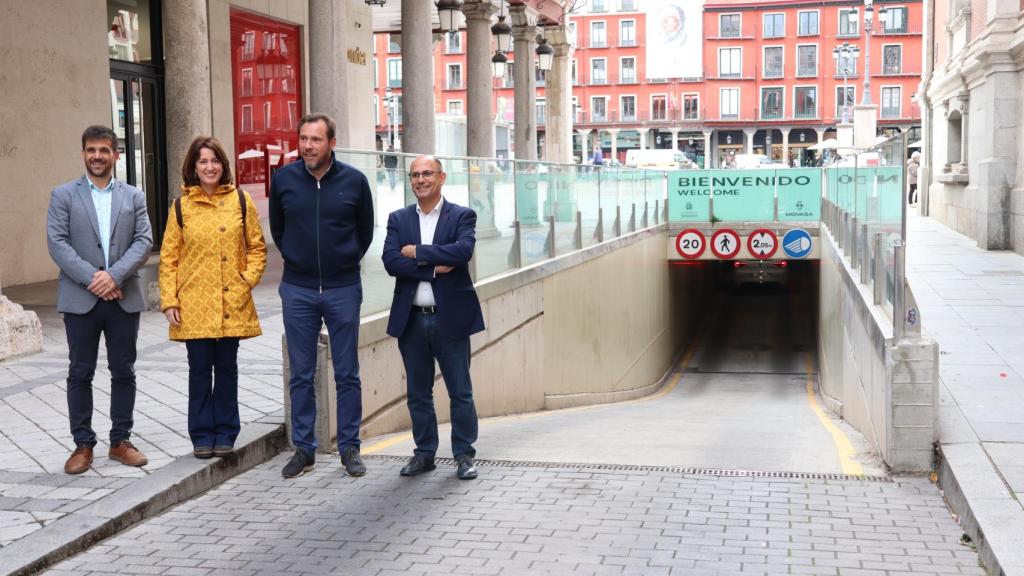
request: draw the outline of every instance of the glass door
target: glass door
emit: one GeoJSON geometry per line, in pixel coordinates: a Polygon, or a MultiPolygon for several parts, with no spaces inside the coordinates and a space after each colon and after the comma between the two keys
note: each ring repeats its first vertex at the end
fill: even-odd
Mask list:
{"type": "Polygon", "coordinates": [[[145,193],[150,221],[153,229],[154,248],[160,246],[166,214],[165,170],[159,143],[163,141],[161,131],[162,105],[158,83],[158,79],[128,74],[112,73],[110,81],[110,99],[112,107],[112,126],[118,137],[117,145],[120,156],[115,168],[115,177],[140,189],[145,193]]]}

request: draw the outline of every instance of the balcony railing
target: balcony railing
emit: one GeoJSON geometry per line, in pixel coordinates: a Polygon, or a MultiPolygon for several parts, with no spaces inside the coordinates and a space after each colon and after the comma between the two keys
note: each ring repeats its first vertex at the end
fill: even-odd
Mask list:
{"type": "Polygon", "coordinates": [[[656,125],[672,123],[700,122],[704,119],[702,113],[693,114],[692,112],[688,115],[684,114],[684,110],[677,108],[669,108],[663,111],[639,110],[632,114],[623,114],[616,110],[609,111],[603,114],[598,115],[591,112],[577,114],[574,121],[577,125],[600,124],[617,124],[656,125]]]}

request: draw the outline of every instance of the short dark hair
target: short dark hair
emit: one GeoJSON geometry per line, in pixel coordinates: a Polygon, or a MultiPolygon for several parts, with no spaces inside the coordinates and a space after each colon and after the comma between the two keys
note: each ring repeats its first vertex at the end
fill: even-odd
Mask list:
{"type": "Polygon", "coordinates": [[[82,149],[84,150],[86,146],[86,142],[92,140],[106,140],[110,141],[112,149],[116,149],[118,139],[116,133],[109,127],[101,125],[93,125],[86,128],[82,134],[82,149]]]}
{"type": "Polygon", "coordinates": [[[197,186],[201,184],[197,174],[196,165],[199,159],[201,150],[205,148],[211,150],[221,164],[223,169],[219,184],[223,185],[232,184],[232,177],[229,159],[221,144],[216,138],[208,136],[199,136],[193,140],[188,149],[182,167],[182,176],[185,186],[197,186]]]}
{"type": "Polygon", "coordinates": [[[300,121],[298,127],[298,131],[301,132],[302,127],[308,123],[324,122],[327,128],[327,136],[328,140],[334,139],[336,134],[336,125],[334,120],[328,115],[321,113],[312,113],[303,117],[300,121]]]}

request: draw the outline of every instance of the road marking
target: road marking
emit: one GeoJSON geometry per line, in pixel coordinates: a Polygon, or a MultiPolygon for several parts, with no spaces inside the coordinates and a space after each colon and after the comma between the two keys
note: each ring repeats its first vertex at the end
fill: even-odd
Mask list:
{"type": "MultiPolygon", "coordinates": [[[[494,417],[481,419],[480,424],[499,422],[509,420],[526,420],[544,416],[569,413],[598,408],[605,406],[630,404],[648,401],[663,397],[675,389],[697,347],[692,344],[676,367],[677,371],[668,383],[655,393],[638,398],[626,401],[602,403],[554,410],[542,410],[529,413],[494,417]]],[[[372,454],[386,449],[390,447],[413,439],[411,432],[406,432],[365,445],[359,450],[363,454],[372,454]]]]}
{"type": "Polygon", "coordinates": [[[862,465],[854,459],[855,451],[852,443],[842,430],[834,424],[829,416],[821,407],[815,393],[812,365],[809,354],[805,358],[806,385],[807,397],[811,409],[816,415],[823,426],[831,435],[836,446],[843,473],[851,475],[864,475],[862,465]]]}

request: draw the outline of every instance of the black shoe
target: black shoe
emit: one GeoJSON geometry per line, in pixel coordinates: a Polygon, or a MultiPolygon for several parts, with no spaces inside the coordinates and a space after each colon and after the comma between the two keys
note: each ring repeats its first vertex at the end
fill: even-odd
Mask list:
{"type": "Polygon", "coordinates": [[[348,475],[355,477],[360,477],[366,475],[366,468],[361,458],[358,448],[351,446],[347,446],[341,450],[341,461],[348,475]]]}
{"type": "Polygon", "coordinates": [[[233,453],[233,445],[215,445],[212,450],[213,455],[217,457],[224,457],[232,453],[233,453]]]}
{"type": "Polygon", "coordinates": [[[415,455],[410,460],[400,471],[400,476],[415,476],[436,469],[433,458],[429,458],[419,455],[415,455]]]}
{"type": "Polygon", "coordinates": [[[462,480],[476,479],[478,475],[472,457],[463,455],[457,458],[457,477],[462,480]]]}
{"type": "Polygon", "coordinates": [[[195,446],[193,452],[194,457],[198,459],[211,459],[214,455],[214,449],[209,446],[195,446]]]}
{"type": "Polygon", "coordinates": [[[294,478],[312,470],[315,465],[315,456],[301,449],[296,449],[295,453],[282,470],[282,474],[284,478],[294,478]]]}

